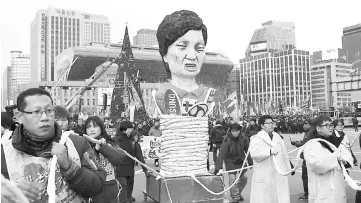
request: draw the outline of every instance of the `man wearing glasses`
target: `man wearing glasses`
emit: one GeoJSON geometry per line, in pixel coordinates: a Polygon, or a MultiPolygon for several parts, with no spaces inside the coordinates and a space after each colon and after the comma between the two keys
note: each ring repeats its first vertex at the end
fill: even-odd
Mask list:
{"type": "Polygon", "coordinates": [[[54,154],[58,157],[57,166],[55,177],[56,202],[62,202],[81,203],[84,197],[90,197],[100,193],[105,180],[106,172],[97,161],[94,153],[89,143],[82,137],[74,135],[70,135],[65,145],[59,144],[62,134],[61,128],[55,121],[55,111],[50,93],[45,90],[38,88],[33,88],[25,91],[20,94],[17,99],[18,112],[15,114],[20,124],[13,133],[9,133],[2,138],[2,143],[7,164],[10,180],[16,183],[30,202],[45,202],[48,197],[47,191],[49,171],[50,159],[54,154]]]}
{"type": "Polygon", "coordinates": [[[288,180],[288,177],[280,174],[276,171],[272,156],[274,156],[282,172],[289,171],[291,168],[286,148],[283,140],[278,133],[274,132],[275,124],[273,118],[269,115],[265,115],[260,117],[258,122],[262,129],[262,130],[255,135],[251,137],[249,150],[254,163],[251,190],[251,196],[250,203],[268,202],[289,203],[290,199],[288,180]]]}
{"type": "MultiPolygon", "coordinates": [[[[346,203],[346,194],[343,174],[340,165],[341,160],[345,165],[349,165],[347,155],[341,153],[339,150],[335,151],[328,146],[329,145],[322,141],[309,141],[306,145],[304,151],[304,160],[305,158],[308,173],[309,201],[317,203],[321,202],[334,203],[346,203]]],[[[334,132],[334,126],[331,119],[327,116],[319,116],[314,120],[315,132],[314,137],[329,141],[337,147],[340,143],[335,139],[334,132]]]]}

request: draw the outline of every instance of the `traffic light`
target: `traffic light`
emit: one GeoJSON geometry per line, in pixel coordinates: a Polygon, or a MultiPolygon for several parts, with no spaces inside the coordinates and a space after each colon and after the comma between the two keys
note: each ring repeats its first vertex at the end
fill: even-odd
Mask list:
{"type": "Polygon", "coordinates": [[[107,93],[103,93],[103,109],[106,110],[107,108],[107,97],[108,97],[107,93]]]}

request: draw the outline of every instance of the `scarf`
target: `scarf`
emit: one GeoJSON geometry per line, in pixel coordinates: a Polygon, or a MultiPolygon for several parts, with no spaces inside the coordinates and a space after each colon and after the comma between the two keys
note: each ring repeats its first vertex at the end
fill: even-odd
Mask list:
{"type": "MultiPolygon", "coordinates": [[[[336,137],[335,133],[333,134],[331,135],[333,136],[328,137],[324,137],[318,134],[316,130],[315,132],[315,138],[319,138],[327,141],[331,143],[338,148],[340,145],[343,139],[344,135],[345,134],[340,133],[341,136],[340,137],[336,137]]],[[[329,146],[329,145],[324,142],[321,142],[320,140],[321,145],[327,149],[332,153],[334,152],[329,146]]]]}
{"type": "Polygon", "coordinates": [[[45,151],[49,151],[51,150],[51,146],[53,142],[59,142],[61,136],[61,132],[60,132],[58,137],[56,132],[61,128],[56,124],[55,123],[53,130],[45,137],[40,137],[36,135],[34,135],[30,133],[25,130],[23,125],[19,126],[14,133],[13,140],[12,142],[14,147],[15,148],[25,153],[30,155],[35,156],[37,152],[45,151]]]}

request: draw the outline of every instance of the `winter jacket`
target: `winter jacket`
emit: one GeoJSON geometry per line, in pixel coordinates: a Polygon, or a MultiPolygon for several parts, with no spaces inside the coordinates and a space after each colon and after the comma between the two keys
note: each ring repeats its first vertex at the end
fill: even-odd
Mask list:
{"type": "Polygon", "coordinates": [[[212,144],[216,144],[217,147],[220,147],[226,134],[226,133],[221,125],[217,125],[211,130],[210,135],[210,139],[212,144]]]}
{"type": "MultiPolygon", "coordinates": [[[[243,136],[240,134],[237,138],[233,136],[230,132],[228,132],[222,143],[221,147],[220,148],[220,152],[216,162],[216,166],[215,169],[216,171],[221,169],[224,161],[225,165],[227,171],[241,168],[247,152],[249,147],[249,141],[247,137],[243,136]]],[[[253,165],[253,162],[250,156],[247,157],[248,164],[253,165]]]]}
{"type": "Polygon", "coordinates": [[[126,156],[124,152],[120,150],[116,143],[112,143],[108,142],[108,144],[101,148],[98,152],[94,149],[97,153],[96,152],[97,157],[102,165],[103,169],[104,167],[107,173],[106,180],[104,184],[102,192],[98,195],[91,198],[93,203],[103,203],[110,202],[115,199],[117,199],[117,195],[119,191],[118,185],[116,180],[115,177],[115,166],[116,166],[122,163],[122,162],[126,156]]]}
{"type": "Polygon", "coordinates": [[[315,138],[314,137],[315,128],[313,127],[312,127],[305,132],[303,140],[295,141],[294,143],[296,147],[300,147],[305,144],[305,143],[311,139],[315,138]]]}
{"type": "Polygon", "coordinates": [[[246,136],[250,138],[251,137],[259,132],[261,129],[259,126],[260,125],[255,124],[253,125],[249,125],[246,130],[245,133],[246,136]]]}
{"type": "MultiPolygon", "coordinates": [[[[60,167],[60,172],[67,183],[68,187],[83,197],[90,197],[101,193],[105,181],[106,173],[104,169],[97,160],[96,156],[94,151],[90,145],[87,140],[82,137],[75,135],[71,134],[69,137],[77,152],[79,157],[80,167],[73,161],[70,162],[70,167],[66,171],[60,167]]],[[[12,142],[12,147],[16,150],[28,155],[27,157],[38,157],[47,158],[50,160],[51,157],[44,155],[51,152],[52,144],[45,151],[42,156],[37,156],[33,154],[28,150],[24,144],[23,126],[21,124],[13,133],[8,139],[12,142]]],[[[62,134],[61,128],[55,122],[55,138],[54,142],[59,142],[62,134]]],[[[32,171],[27,171],[26,174],[34,174],[38,176],[44,172],[42,167],[31,167],[32,171]]]]}
{"type": "MultiPolygon", "coordinates": [[[[116,142],[119,147],[126,151],[128,153],[132,156],[136,158],[141,162],[145,164],[144,158],[139,143],[137,142],[132,141],[131,137],[127,137],[126,133],[121,132],[117,135],[116,142]]],[[[130,158],[128,156],[124,158],[123,162],[117,165],[116,168],[116,177],[118,177],[133,176],[134,174],[135,161],[130,158]]],[[[148,172],[146,168],[142,167],[144,172],[148,172]]]]}

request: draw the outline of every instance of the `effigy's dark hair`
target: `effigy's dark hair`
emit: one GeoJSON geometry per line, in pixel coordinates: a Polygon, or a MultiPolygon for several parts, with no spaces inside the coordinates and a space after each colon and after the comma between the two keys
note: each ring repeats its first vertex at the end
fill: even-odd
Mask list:
{"type": "Polygon", "coordinates": [[[170,46],[181,37],[191,30],[197,30],[195,31],[202,30],[203,39],[206,46],[207,42],[207,27],[204,25],[202,20],[195,12],[186,10],[181,10],[175,12],[170,15],[167,15],[163,20],[159,26],[156,34],[159,46],[159,51],[166,69],[167,77],[171,79],[171,74],[168,65],[164,60],[163,57],[167,54],[169,46],[170,46]]]}

